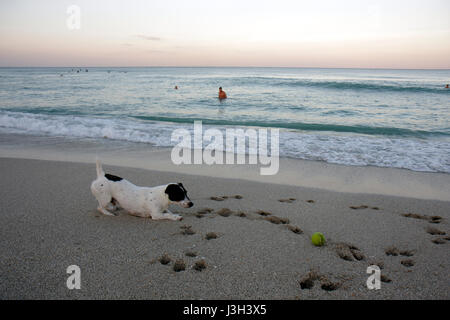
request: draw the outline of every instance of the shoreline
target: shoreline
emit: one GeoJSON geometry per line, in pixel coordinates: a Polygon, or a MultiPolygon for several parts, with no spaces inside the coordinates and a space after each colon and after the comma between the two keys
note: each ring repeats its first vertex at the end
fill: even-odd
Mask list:
{"type": "Polygon", "coordinates": [[[259,165],[180,165],[174,165],[170,159],[171,148],[155,147],[138,143],[124,142],[112,140],[82,139],[14,134],[0,134],[0,157],[45,160],[64,161],[94,164],[97,155],[104,164],[165,172],[174,172],[185,174],[234,179],[283,185],[287,185],[348,193],[374,194],[446,201],[450,201],[450,174],[444,173],[420,172],[404,169],[369,166],[364,167],[334,164],[324,162],[280,157],[279,172],[273,176],[261,176],[259,165]]]}
{"type": "Polygon", "coordinates": [[[156,221],[132,216],[120,210],[115,217],[101,215],[96,209],[97,204],[88,187],[95,176],[95,166],[85,163],[0,158],[0,173],[5,187],[0,190],[3,205],[0,209],[0,232],[3,240],[0,244],[0,277],[0,299],[301,299],[449,299],[448,278],[450,256],[448,250],[450,229],[448,225],[450,202],[404,198],[383,195],[342,193],[288,185],[263,183],[248,180],[186,174],[104,165],[106,171],[124,177],[138,185],[151,186],[172,182],[183,182],[195,207],[187,209],[172,205],[170,210],[183,216],[183,221],[156,221]],[[68,290],[65,286],[67,277],[66,268],[74,263],[82,269],[82,290],[68,290]],[[382,267],[381,274],[385,277],[380,290],[367,290],[367,267],[374,264],[382,267]],[[299,285],[312,271],[321,275],[312,288],[306,289],[299,285]],[[325,247],[313,247],[310,236],[319,231],[324,234],[327,240],[325,247]],[[185,270],[178,272],[174,270],[175,260],[184,260],[185,270]],[[165,253],[172,259],[166,266],[158,261],[165,253]],[[205,261],[206,269],[199,271],[193,267],[201,260],[205,261]],[[387,253],[392,246],[401,253],[394,256],[387,253]],[[214,232],[218,238],[209,240],[206,234],[214,232]],[[433,228],[447,235],[432,235],[433,228]],[[414,213],[423,218],[407,217],[406,213],[414,213]],[[277,217],[288,222],[276,224],[277,217]],[[211,198],[225,196],[224,200],[218,201],[211,198]],[[428,220],[432,215],[440,220],[428,220]],[[183,233],[187,225],[191,232],[183,233]],[[196,257],[188,256],[192,251],[196,257]]]}

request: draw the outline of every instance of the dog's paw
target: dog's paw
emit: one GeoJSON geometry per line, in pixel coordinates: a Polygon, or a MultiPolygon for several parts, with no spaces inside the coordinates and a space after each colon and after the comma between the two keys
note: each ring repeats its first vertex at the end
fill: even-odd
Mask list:
{"type": "Polygon", "coordinates": [[[101,207],[98,207],[97,210],[103,214],[107,216],[115,216],[115,214],[110,212],[107,210],[101,207]]]}

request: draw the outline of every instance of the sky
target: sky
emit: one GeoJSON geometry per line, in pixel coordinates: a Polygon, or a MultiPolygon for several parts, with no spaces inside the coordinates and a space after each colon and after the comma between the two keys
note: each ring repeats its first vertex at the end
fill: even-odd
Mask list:
{"type": "Polygon", "coordinates": [[[0,66],[183,66],[235,66],[292,67],[450,69],[450,0],[323,0],[319,1],[285,0],[230,0],[226,1],[204,0],[127,0],[97,0],[0,0],[0,66]],[[79,9],[79,15],[69,9],[74,5],[79,9]]]}

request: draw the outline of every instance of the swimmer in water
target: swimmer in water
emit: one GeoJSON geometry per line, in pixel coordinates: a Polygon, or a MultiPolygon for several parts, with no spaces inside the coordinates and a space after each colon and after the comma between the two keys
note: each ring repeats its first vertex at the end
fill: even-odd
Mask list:
{"type": "Polygon", "coordinates": [[[226,92],[225,94],[225,91],[222,90],[222,87],[219,87],[219,92],[218,97],[221,101],[222,100],[227,98],[226,92]]]}
{"type": "Polygon", "coordinates": [[[175,86],[174,89],[177,90],[178,90],[178,86],[175,86]]]}
{"type": "Polygon", "coordinates": [[[445,88],[448,89],[449,89],[449,84],[447,84],[445,88]]]}

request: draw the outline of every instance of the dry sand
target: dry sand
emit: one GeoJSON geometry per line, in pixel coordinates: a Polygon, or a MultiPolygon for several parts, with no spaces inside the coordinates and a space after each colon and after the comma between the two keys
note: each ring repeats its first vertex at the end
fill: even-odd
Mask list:
{"type": "Polygon", "coordinates": [[[107,172],[122,176],[138,185],[152,186],[172,182],[183,182],[195,206],[189,209],[170,207],[185,218],[181,222],[157,221],[130,216],[121,210],[116,217],[102,216],[96,209],[96,201],[88,188],[95,175],[94,164],[0,158],[0,167],[2,180],[0,218],[0,299],[108,299],[112,298],[135,299],[443,299],[449,299],[449,234],[450,202],[365,194],[342,193],[292,186],[118,167],[104,166],[107,172]],[[382,283],[380,290],[373,291],[366,289],[367,267],[373,263],[383,264],[382,275],[392,281],[382,283]],[[66,267],[74,264],[81,268],[81,290],[68,290],[66,286],[66,267]],[[311,245],[310,236],[317,231],[324,233],[328,244],[321,248],[311,245]],[[442,244],[433,243],[434,239],[444,239],[442,244]],[[430,235],[437,230],[446,235],[430,235]],[[430,216],[404,216],[408,213],[430,216]],[[393,253],[398,256],[386,255],[386,249],[393,253]],[[311,270],[315,274],[306,281],[311,270]]]}

